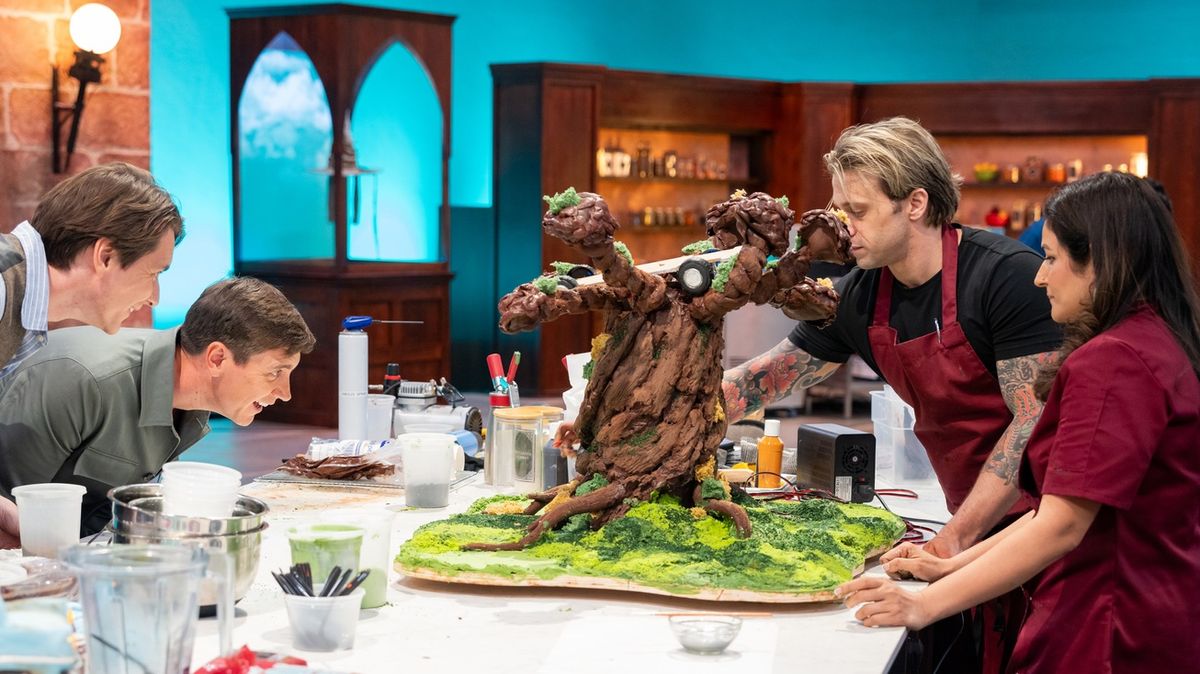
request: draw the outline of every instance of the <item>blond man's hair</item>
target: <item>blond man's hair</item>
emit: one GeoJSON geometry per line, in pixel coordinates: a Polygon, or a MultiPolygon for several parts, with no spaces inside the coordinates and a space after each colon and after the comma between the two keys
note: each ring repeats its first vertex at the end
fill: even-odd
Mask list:
{"type": "Polygon", "coordinates": [[[961,177],[954,174],[940,147],[930,133],[918,123],[905,117],[894,117],[877,122],[853,126],[843,131],[832,150],[823,156],[825,165],[833,180],[842,185],[846,171],[851,171],[877,179],[883,192],[894,202],[909,196],[915,189],[922,188],[928,193],[926,224],[940,227],[951,223],[959,204],[961,177]]]}

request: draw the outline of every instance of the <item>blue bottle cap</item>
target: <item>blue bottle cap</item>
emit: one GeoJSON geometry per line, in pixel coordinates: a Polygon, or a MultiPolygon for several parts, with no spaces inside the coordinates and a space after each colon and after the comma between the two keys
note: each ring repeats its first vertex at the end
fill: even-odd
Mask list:
{"type": "Polygon", "coordinates": [[[346,316],[343,321],[343,328],[346,330],[363,330],[371,325],[374,320],[369,316],[346,316]]]}

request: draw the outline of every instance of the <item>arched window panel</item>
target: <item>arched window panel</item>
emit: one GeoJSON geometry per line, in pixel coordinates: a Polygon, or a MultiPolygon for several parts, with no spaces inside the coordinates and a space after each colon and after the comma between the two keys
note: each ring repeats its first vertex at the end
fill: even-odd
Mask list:
{"type": "Polygon", "coordinates": [[[247,77],[238,106],[240,194],[240,261],[327,259],[335,256],[335,237],[329,202],[328,162],[332,144],[332,121],[325,89],[310,58],[288,33],[279,33],[260,53],[247,77]]]}
{"type": "Polygon", "coordinates": [[[440,261],[439,216],[442,204],[442,160],[443,120],[441,106],[429,74],[417,57],[404,45],[396,41],[375,62],[359,90],[352,113],[350,129],[357,167],[347,166],[349,158],[342,160],[347,182],[347,226],[348,258],[357,261],[420,262],[440,261]]]}

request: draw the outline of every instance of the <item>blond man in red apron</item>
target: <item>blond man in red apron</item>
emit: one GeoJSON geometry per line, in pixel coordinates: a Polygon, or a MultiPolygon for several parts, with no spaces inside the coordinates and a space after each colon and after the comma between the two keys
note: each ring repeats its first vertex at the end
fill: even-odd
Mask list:
{"type": "MultiPolygon", "coordinates": [[[[826,380],[851,354],[863,358],[916,412],[915,432],[927,451],[953,517],[925,549],[941,557],[951,557],[1028,510],[1015,484],[1022,453],[1042,407],[1032,389],[1040,364],[1051,358],[1061,342],[1061,331],[1051,319],[1048,302],[1033,284],[1041,259],[1035,252],[1008,238],[977,229],[963,228],[953,222],[959,199],[958,181],[934,138],[917,123],[902,117],[846,129],[824,160],[832,177],[833,205],[846,212],[856,268],[836,283],[842,300],[834,324],[822,330],[803,322],[774,349],[725,374],[724,393],[732,421],[796,390],[826,380]]],[[[1023,617],[1019,592],[1010,605],[991,606],[979,626],[984,654],[983,671],[998,671],[1023,617]]],[[[964,623],[954,618],[949,640],[956,641],[964,623]]]]}

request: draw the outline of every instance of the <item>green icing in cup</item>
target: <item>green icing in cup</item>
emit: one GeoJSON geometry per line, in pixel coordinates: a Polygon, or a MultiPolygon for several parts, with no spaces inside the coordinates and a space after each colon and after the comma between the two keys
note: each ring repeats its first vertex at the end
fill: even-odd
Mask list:
{"type": "Polygon", "coordinates": [[[314,586],[319,588],[326,580],[334,566],[338,566],[343,572],[348,569],[358,570],[360,553],[364,532],[363,528],[346,524],[322,523],[294,527],[288,530],[288,538],[291,551],[292,565],[308,563],[312,571],[314,586]]]}

